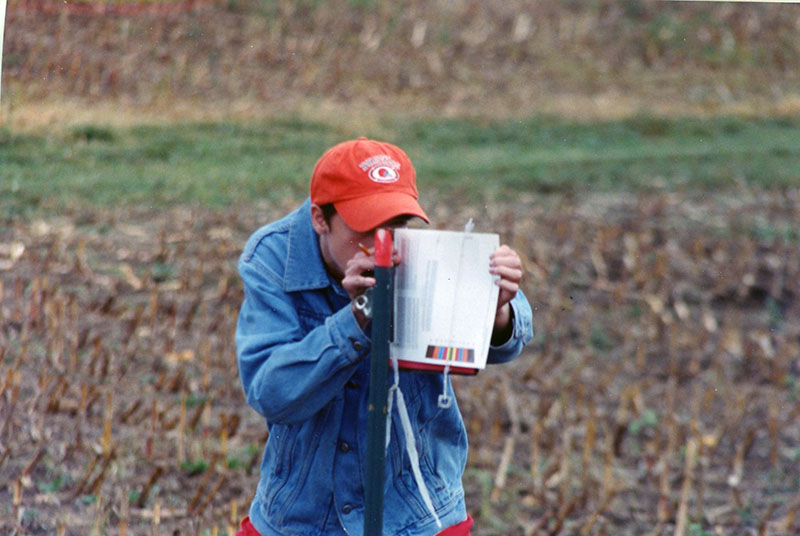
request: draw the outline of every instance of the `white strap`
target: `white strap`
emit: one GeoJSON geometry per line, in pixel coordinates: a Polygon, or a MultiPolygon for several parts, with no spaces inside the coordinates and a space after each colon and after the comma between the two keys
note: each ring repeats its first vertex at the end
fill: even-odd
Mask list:
{"type": "Polygon", "coordinates": [[[451,407],[453,399],[449,396],[447,391],[448,379],[450,367],[450,363],[447,362],[444,369],[443,374],[443,390],[442,394],[438,398],[438,407],[443,409],[447,409],[451,407]]]}
{"type": "Polygon", "coordinates": [[[392,357],[392,361],[394,376],[394,383],[388,390],[386,441],[385,445],[387,449],[390,441],[393,401],[396,395],[397,401],[397,407],[404,435],[406,449],[411,465],[414,478],[425,506],[435,519],[437,527],[441,528],[442,524],[435,510],[427,487],[420,470],[419,459],[412,426],[403,394],[399,386],[399,369],[396,357],[392,357]]]}

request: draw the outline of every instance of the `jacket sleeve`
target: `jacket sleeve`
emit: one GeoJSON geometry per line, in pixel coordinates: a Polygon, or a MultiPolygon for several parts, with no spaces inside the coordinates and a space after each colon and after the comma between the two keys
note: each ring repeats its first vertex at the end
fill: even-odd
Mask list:
{"type": "Polygon", "coordinates": [[[512,313],[513,331],[511,337],[503,344],[499,346],[490,346],[487,362],[493,364],[504,363],[512,360],[518,356],[521,352],[523,347],[533,338],[532,315],[532,311],[529,303],[523,292],[520,289],[515,296],[510,302],[512,313]]]}
{"type": "Polygon", "coordinates": [[[237,358],[240,376],[247,402],[271,423],[291,423],[305,420],[320,410],[338,394],[355,371],[356,365],[368,355],[371,341],[360,329],[350,308],[345,307],[327,318],[324,323],[304,335],[297,312],[288,295],[282,290],[279,278],[255,259],[239,262],[239,269],[244,285],[245,296],[239,315],[236,331],[237,358]]]}

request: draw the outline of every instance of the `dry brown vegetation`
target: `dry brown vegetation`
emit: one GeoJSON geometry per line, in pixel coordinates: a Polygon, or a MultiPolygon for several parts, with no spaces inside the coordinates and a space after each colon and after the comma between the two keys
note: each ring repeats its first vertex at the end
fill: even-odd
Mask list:
{"type": "MultiPolygon", "coordinates": [[[[800,473],[798,466],[800,296],[800,190],[777,193],[742,191],[728,199],[673,194],[584,198],[524,197],[516,202],[455,207],[444,200],[428,201],[431,215],[440,222],[479,218],[479,228],[498,230],[524,257],[537,338],[515,363],[486,370],[474,378],[456,378],[456,388],[470,435],[471,453],[465,483],[477,534],[791,534],[800,530],[800,473]]],[[[243,515],[256,485],[265,431],[262,421],[244,403],[238,382],[232,337],[241,290],[234,263],[249,232],[294,205],[289,199],[281,207],[265,206],[213,214],[178,207],[159,214],[133,210],[75,215],[10,225],[0,235],[1,276],[0,453],[0,531],[21,534],[214,534],[232,529],[231,520],[243,515]]]]}
{"type": "Polygon", "coordinates": [[[800,44],[796,38],[800,12],[797,6],[647,1],[466,1],[394,3],[376,0],[337,0],[326,2],[287,0],[230,0],[222,2],[109,1],[109,6],[176,5],[201,6],[181,13],[90,16],[78,14],[80,5],[104,5],[98,1],[61,3],[9,0],[4,65],[5,96],[15,110],[47,101],[59,104],[63,114],[75,107],[92,108],[100,101],[113,102],[117,108],[149,109],[155,116],[231,114],[244,117],[295,109],[319,109],[321,103],[340,107],[437,115],[512,115],[551,112],[583,118],[635,113],[641,109],[669,113],[726,113],[797,112],[800,44]],[[185,107],[175,106],[176,101],[191,103],[185,107]]]}
{"type": "MultiPolygon", "coordinates": [[[[522,195],[516,200],[468,206],[443,197],[425,202],[436,222],[463,222],[475,216],[481,229],[497,231],[523,255],[537,338],[517,361],[455,381],[472,449],[464,481],[477,535],[637,534],[800,534],[800,365],[800,190],[764,191],[743,188],[720,195],[681,193],[574,197],[522,195]]],[[[277,112],[374,124],[376,110],[424,115],[522,115],[549,112],[580,118],[618,116],[642,110],[669,113],[798,113],[799,13],[797,6],[650,2],[458,1],[396,3],[366,0],[198,2],[201,7],[183,12],[92,17],[23,0],[9,0],[0,125],[51,125],[231,116],[251,119],[277,112]]],[[[2,223],[0,241],[0,532],[12,534],[226,534],[245,512],[255,488],[266,429],[241,397],[232,333],[242,293],[234,263],[249,233],[296,205],[293,198],[279,206],[253,205],[209,212],[193,208],[92,210],[2,223]]]]}

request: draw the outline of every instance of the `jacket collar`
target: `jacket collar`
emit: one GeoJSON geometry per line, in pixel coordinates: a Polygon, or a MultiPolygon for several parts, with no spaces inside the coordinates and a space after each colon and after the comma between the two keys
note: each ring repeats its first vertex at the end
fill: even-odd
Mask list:
{"type": "Polygon", "coordinates": [[[327,288],[331,282],[320,253],[318,237],[311,224],[311,203],[309,197],[299,209],[295,211],[290,223],[288,239],[287,258],[285,266],[283,289],[287,292],[327,288]]]}

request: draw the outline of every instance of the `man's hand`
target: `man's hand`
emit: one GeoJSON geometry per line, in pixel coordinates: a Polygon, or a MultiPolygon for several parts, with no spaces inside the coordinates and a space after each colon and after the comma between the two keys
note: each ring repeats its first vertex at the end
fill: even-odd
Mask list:
{"type": "Polygon", "coordinates": [[[522,263],[517,253],[507,245],[502,245],[490,256],[490,273],[501,277],[495,282],[500,288],[498,298],[497,307],[491,344],[498,346],[505,342],[511,337],[513,329],[511,308],[509,304],[518,291],[523,274],[522,263]]]}
{"type": "MultiPolygon", "coordinates": [[[[374,248],[365,248],[356,253],[346,264],[345,273],[342,282],[342,286],[351,298],[351,307],[360,327],[364,330],[370,321],[361,310],[357,309],[352,301],[358,296],[362,294],[368,289],[376,285],[376,280],[373,276],[375,267],[374,248]]],[[[394,265],[400,264],[401,260],[399,253],[394,249],[392,260],[394,265]]]]}
{"type": "Polygon", "coordinates": [[[344,277],[341,284],[352,300],[363,293],[368,289],[372,287],[376,284],[376,280],[372,276],[375,266],[375,259],[371,252],[369,256],[360,250],[347,262],[344,277]]]}

